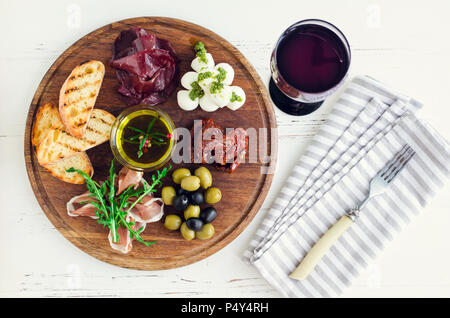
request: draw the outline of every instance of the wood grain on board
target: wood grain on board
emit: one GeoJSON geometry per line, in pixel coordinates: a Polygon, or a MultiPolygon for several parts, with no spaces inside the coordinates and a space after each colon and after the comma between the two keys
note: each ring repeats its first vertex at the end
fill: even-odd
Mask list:
{"type": "MultiPolygon", "coordinates": [[[[259,210],[269,189],[273,175],[261,173],[263,167],[275,166],[277,150],[276,137],[271,143],[271,128],[276,128],[275,116],[265,87],[254,69],[241,53],[227,41],[214,33],[197,25],[171,18],[143,17],[120,21],[100,28],[83,37],[66,50],[48,70],[37,89],[29,109],[25,132],[25,161],[30,182],[37,199],[44,212],[56,228],[71,242],[86,253],[103,261],[126,268],[149,270],[165,269],[187,265],[200,260],[216,252],[228,244],[242,232],[259,210]],[[85,185],[76,185],[65,183],[51,176],[46,170],[39,166],[31,144],[31,130],[38,107],[49,102],[57,103],[61,86],[74,67],[83,61],[93,59],[102,61],[106,67],[106,74],[96,104],[96,108],[105,109],[116,116],[127,107],[120,97],[116,90],[119,84],[116,79],[115,72],[109,65],[112,52],[112,45],[118,33],[134,26],[144,28],[162,38],[169,40],[175,49],[180,60],[179,66],[182,75],[190,69],[190,63],[194,57],[193,44],[200,39],[214,58],[216,63],[225,62],[231,64],[235,71],[234,85],[241,86],[246,93],[247,99],[245,105],[235,112],[225,108],[209,114],[199,108],[190,112],[183,111],[178,107],[175,92],[168,101],[157,106],[170,115],[177,127],[191,128],[195,119],[211,118],[224,128],[268,128],[268,137],[265,141],[271,160],[267,163],[243,163],[234,174],[211,169],[213,176],[213,185],[222,189],[222,201],[214,206],[218,211],[218,217],[213,223],[216,233],[210,240],[185,241],[178,232],[171,232],[164,228],[162,221],[148,224],[142,236],[146,240],[156,240],[157,244],[147,247],[135,241],[132,250],[129,254],[121,254],[110,247],[107,237],[108,231],[91,218],[67,216],[66,202],[72,197],[86,191],[85,185]]],[[[112,156],[108,142],[87,151],[95,170],[94,180],[102,180],[106,178],[112,156]]],[[[193,164],[173,165],[174,169],[184,166],[194,169],[199,166],[193,164]]],[[[162,181],[167,185],[172,184],[169,176],[162,181]]],[[[166,207],[166,214],[174,212],[171,207],[166,207]]],[[[151,172],[143,177],[150,178],[151,172]]]]}

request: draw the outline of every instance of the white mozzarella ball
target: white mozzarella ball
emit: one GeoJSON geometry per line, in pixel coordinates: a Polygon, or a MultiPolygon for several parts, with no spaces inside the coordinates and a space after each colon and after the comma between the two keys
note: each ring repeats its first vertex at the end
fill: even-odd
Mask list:
{"type": "Polygon", "coordinates": [[[198,75],[198,73],[196,72],[190,71],[186,73],[185,73],[181,79],[181,84],[185,89],[189,90],[193,89],[192,88],[191,84],[196,81],[197,81],[198,75]]]}
{"type": "Polygon", "coordinates": [[[206,53],[205,56],[207,60],[207,63],[203,62],[199,57],[197,57],[192,61],[191,66],[193,70],[199,73],[202,72],[213,69],[215,64],[214,65],[214,60],[211,54],[210,53],[206,53]]]}
{"type": "Polygon", "coordinates": [[[232,93],[230,86],[226,85],[224,85],[224,87],[219,91],[215,93],[212,93],[209,91],[211,98],[217,106],[222,107],[223,107],[227,106],[230,102],[230,100],[232,93]]]}
{"type": "Polygon", "coordinates": [[[246,99],[246,95],[244,91],[241,87],[237,86],[232,86],[230,87],[231,93],[230,100],[232,95],[233,97],[233,93],[238,96],[243,100],[239,101],[235,101],[231,102],[229,99],[229,104],[226,106],[232,110],[236,110],[242,106],[244,105],[246,99]]]}
{"type": "Polygon", "coordinates": [[[226,71],[226,76],[224,81],[222,82],[227,85],[231,85],[233,81],[234,77],[234,70],[230,64],[226,63],[220,63],[215,66],[215,71],[216,69],[218,73],[218,69],[221,68],[226,71]]]}
{"type": "Polygon", "coordinates": [[[193,100],[189,97],[190,91],[186,90],[179,90],[177,94],[177,101],[180,108],[186,111],[190,111],[195,109],[199,104],[199,99],[198,97],[193,100]]]}
{"type": "Polygon", "coordinates": [[[214,102],[211,98],[210,94],[206,93],[205,94],[202,98],[201,97],[199,103],[201,108],[205,111],[210,112],[216,111],[219,108],[214,102]]]}

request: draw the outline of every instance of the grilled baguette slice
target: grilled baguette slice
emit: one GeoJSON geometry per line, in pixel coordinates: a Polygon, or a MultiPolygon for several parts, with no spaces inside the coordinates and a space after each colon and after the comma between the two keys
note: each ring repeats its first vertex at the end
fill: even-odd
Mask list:
{"type": "Polygon", "coordinates": [[[64,128],[57,127],[53,127],[50,129],[36,149],[36,153],[38,160],[41,165],[46,165],[71,156],[78,152],[86,151],[87,150],[109,140],[111,128],[116,117],[106,111],[98,109],[94,109],[88,122],[85,135],[81,138],[77,138],[68,133],[64,128]]]}
{"type": "Polygon", "coordinates": [[[65,182],[76,184],[81,184],[86,183],[84,179],[81,175],[76,172],[72,173],[65,171],[72,167],[76,169],[80,170],[84,172],[91,177],[93,176],[94,170],[88,155],[84,152],[79,152],[71,156],[50,164],[45,165],[44,168],[49,171],[52,175],[65,182]]]}
{"type": "Polygon", "coordinates": [[[61,87],[59,99],[59,110],[61,118],[67,130],[72,136],[80,138],[84,136],[89,118],[94,107],[103,79],[105,72],[105,67],[101,61],[90,60],[82,63],[74,68],[69,76],[61,87]]]}
{"type": "Polygon", "coordinates": [[[57,107],[51,103],[48,103],[43,105],[39,108],[35,118],[35,120],[32,132],[32,146],[38,146],[47,132],[53,127],[51,126],[64,127],[60,117],[57,107]]]}
{"type": "MultiPolygon", "coordinates": [[[[94,172],[92,165],[88,156],[85,152],[75,153],[73,156],[64,159],[52,164],[45,165],[44,168],[48,170],[52,175],[63,181],[76,184],[83,184],[86,180],[77,173],[69,173],[65,171],[71,167],[83,171],[90,176],[92,176],[94,172]]],[[[41,106],[38,110],[35,120],[32,132],[32,142],[33,146],[38,146],[48,132],[53,127],[57,127],[61,129],[64,129],[57,107],[50,103],[48,103],[41,106]]]]}

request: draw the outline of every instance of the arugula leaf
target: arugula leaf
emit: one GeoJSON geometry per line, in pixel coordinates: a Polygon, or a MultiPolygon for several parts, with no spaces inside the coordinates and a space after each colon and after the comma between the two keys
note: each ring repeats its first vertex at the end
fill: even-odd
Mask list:
{"type": "Polygon", "coordinates": [[[95,212],[97,217],[97,223],[109,228],[112,234],[112,241],[118,243],[120,237],[117,230],[121,225],[129,231],[131,237],[145,245],[149,246],[156,243],[156,241],[150,242],[145,241],[140,235],[144,229],[144,225],[137,230],[133,230],[132,226],[136,224],[135,220],[128,222],[126,219],[132,209],[137,203],[141,202],[144,197],[150,193],[156,191],[155,187],[161,186],[161,179],[172,169],[171,165],[162,169],[161,171],[157,170],[156,175],[152,175],[152,183],[151,185],[143,179],[143,188],[134,189],[134,185],[131,185],[118,196],[115,186],[115,181],[117,177],[115,170],[114,160],[113,158],[109,171],[109,178],[100,185],[84,172],[73,167],[66,170],[68,172],[77,172],[85,179],[87,187],[90,193],[89,196],[96,200],[89,200],[84,202],[92,204],[95,208],[95,212]],[[133,197],[137,199],[130,205],[128,200],[133,197]]]}
{"type": "Polygon", "coordinates": [[[154,173],[152,176],[152,180],[153,182],[151,186],[143,179],[144,186],[145,190],[132,205],[128,208],[127,213],[131,213],[130,212],[135,205],[144,197],[149,194],[149,193],[154,192],[154,187],[159,186],[162,184],[161,180],[167,173],[171,168],[171,165],[169,165],[169,168],[165,168],[164,167],[162,171],[157,170],[157,177],[155,177],[154,173]]]}
{"type": "MultiPolygon", "coordinates": [[[[92,178],[83,171],[71,167],[65,171],[70,172],[76,172],[78,173],[85,179],[88,190],[94,195],[96,199],[100,202],[101,206],[99,206],[102,211],[107,215],[107,211],[104,198],[100,190],[100,185],[91,179],[92,178]]],[[[93,200],[91,203],[95,203],[93,200]]]]}

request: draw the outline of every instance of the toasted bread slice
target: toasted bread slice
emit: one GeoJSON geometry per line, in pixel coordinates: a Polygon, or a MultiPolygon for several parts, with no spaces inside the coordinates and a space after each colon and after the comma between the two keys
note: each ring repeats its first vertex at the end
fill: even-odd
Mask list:
{"type": "Polygon", "coordinates": [[[105,72],[105,68],[102,62],[93,60],[89,60],[82,63],[73,69],[73,70],[62,86],[60,91],[59,104],[59,112],[66,129],[72,136],[80,138],[83,137],[86,131],[87,124],[99,93],[105,72]]]}
{"type": "Polygon", "coordinates": [[[75,172],[71,173],[67,172],[66,170],[72,167],[76,169],[80,170],[92,177],[94,170],[92,165],[88,156],[85,152],[79,152],[69,157],[50,164],[44,166],[52,175],[63,181],[70,183],[77,184],[81,184],[85,183],[84,178],[79,174],[75,172]]]}
{"type": "Polygon", "coordinates": [[[45,135],[50,129],[53,126],[64,127],[60,117],[57,107],[50,103],[48,103],[43,105],[39,108],[35,118],[35,120],[32,132],[32,146],[38,146],[41,141],[45,135]]]}
{"type": "Polygon", "coordinates": [[[81,138],[77,138],[68,133],[64,128],[57,127],[53,127],[50,129],[36,149],[36,153],[38,160],[41,165],[46,165],[71,156],[78,152],[86,151],[87,150],[109,140],[111,128],[115,120],[114,116],[106,111],[98,109],[94,109],[88,122],[85,135],[81,138]]]}
{"type": "MultiPolygon", "coordinates": [[[[45,165],[44,168],[48,170],[52,175],[63,181],[76,184],[82,184],[85,182],[83,177],[82,177],[77,173],[69,173],[65,171],[72,167],[85,172],[92,177],[94,170],[88,156],[85,152],[75,153],[73,156],[64,159],[52,164],[45,165]]],[[[60,118],[59,112],[56,106],[50,103],[48,103],[41,106],[38,110],[35,120],[32,132],[32,142],[33,146],[38,146],[50,129],[54,127],[64,130],[64,126],[60,118]]]]}

